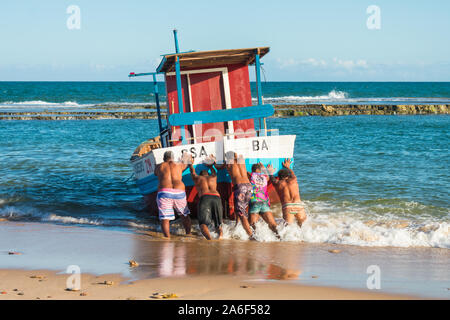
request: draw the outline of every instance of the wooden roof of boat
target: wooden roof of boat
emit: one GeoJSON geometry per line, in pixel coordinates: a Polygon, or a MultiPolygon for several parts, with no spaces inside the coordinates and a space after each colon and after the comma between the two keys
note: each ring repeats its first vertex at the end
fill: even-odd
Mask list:
{"type": "Polygon", "coordinates": [[[211,67],[219,65],[240,64],[248,65],[254,63],[256,54],[259,52],[261,58],[270,51],[270,47],[256,47],[254,48],[235,49],[223,50],[205,51],[174,54],[169,54],[165,55],[158,68],[158,72],[173,72],[175,69],[175,60],[177,56],[179,57],[181,70],[190,69],[194,69],[202,67],[211,67]]]}

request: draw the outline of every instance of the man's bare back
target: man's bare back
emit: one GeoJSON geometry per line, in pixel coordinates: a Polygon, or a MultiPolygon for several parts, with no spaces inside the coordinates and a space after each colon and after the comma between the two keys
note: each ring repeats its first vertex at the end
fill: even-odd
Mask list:
{"type": "Polygon", "coordinates": [[[232,181],[233,185],[236,185],[244,183],[250,183],[245,163],[245,160],[242,155],[238,156],[234,153],[234,158],[232,161],[232,163],[228,163],[225,165],[229,175],[232,181]]]}
{"type": "MultiPolygon", "coordinates": [[[[192,164],[193,160],[191,160],[191,164],[189,165],[192,177],[194,181],[197,190],[199,198],[200,197],[205,194],[211,194],[220,195],[217,189],[217,175],[213,165],[208,166],[212,172],[211,176],[207,174],[205,175],[197,175],[194,168],[192,164]]],[[[210,157],[215,161],[215,158],[211,155],[210,157]]]]}
{"type": "Polygon", "coordinates": [[[290,167],[291,161],[287,158],[283,163],[283,167],[290,173],[289,177],[284,179],[278,179],[278,181],[272,179],[273,184],[282,204],[289,203],[296,203],[301,201],[300,197],[299,188],[298,182],[294,172],[290,167]]]}
{"type": "Polygon", "coordinates": [[[300,197],[298,182],[294,172],[290,167],[291,163],[291,159],[286,159],[282,164],[284,168],[278,172],[278,180],[273,177],[273,167],[270,165],[267,167],[270,175],[271,180],[280,199],[282,205],[283,217],[288,224],[292,223],[294,216],[297,220],[297,222],[300,228],[307,217],[302,203],[300,197]]]}
{"type": "Polygon", "coordinates": [[[159,182],[158,189],[159,190],[166,188],[181,190],[185,190],[185,186],[182,180],[182,175],[183,171],[187,168],[187,165],[183,163],[178,163],[171,160],[170,161],[164,162],[158,165],[155,170],[155,174],[158,178],[159,182]]]}
{"type": "Polygon", "coordinates": [[[200,197],[204,194],[214,194],[219,195],[218,191],[217,190],[217,177],[209,176],[203,176],[199,175],[195,181],[195,185],[197,189],[198,193],[199,198],[200,197]]]}
{"type": "Polygon", "coordinates": [[[296,203],[301,201],[299,192],[299,188],[296,176],[291,178],[287,178],[289,179],[279,181],[278,184],[274,185],[278,195],[279,195],[282,204],[287,203],[296,203]]]}

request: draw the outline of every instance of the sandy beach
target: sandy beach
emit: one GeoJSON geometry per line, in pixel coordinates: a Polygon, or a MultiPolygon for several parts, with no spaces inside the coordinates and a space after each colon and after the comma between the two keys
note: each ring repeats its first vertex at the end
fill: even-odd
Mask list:
{"type": "Polygon", "coordinates": [[[26,270],[0,269],[1,291],[0,300],[83,300],[89,299],[100,300],[143,300],[176,299],[199,300],[287,300],[330,299],[334,300],[361,299],[414,299],[414,297],[403,295],[395,295],[374,293],[328,287],[319,287],[293,284],[288,281],[266,283],[268,282],[253,281],[247,277],[221,275],[217,276],[202,276],[158,278],[144,280],[132,281],[117,274],[108,274],[99,276],[88,274],[81,274],[82,288],[78,291],[65,291],[68,275],[60,274],[47,270],[26,270]],[[175,296],[165,298],[165,294],[175,296]]]}
{"type": "Polygon", "coordinates": [[[197,237],[176,236],[170,241],[162,239],[158,233],[141,231],[129,232],[96,228],[2,221],[0,227],[0,299],[155,299],[165,294],[175,294],[174,299],[282,299],[387,299],[448,298],[450,294],[447,268],[449,256],[447,249],[432,249],[366,248],[351,246],[319,245],[292,243],[264,243],[229,240],[208,242],[197,237]],[[368,290],[366,284],[367,278],[366,267],[374,264],[380,265],[382,278],[380,290],[368,290]],[[81,287],[79,291],[67,291],[67,268],[71,265],[79,266],[81,273],[81,287]],[[138,262],[138,267],[130,267],[129,260],[138,262]]]}

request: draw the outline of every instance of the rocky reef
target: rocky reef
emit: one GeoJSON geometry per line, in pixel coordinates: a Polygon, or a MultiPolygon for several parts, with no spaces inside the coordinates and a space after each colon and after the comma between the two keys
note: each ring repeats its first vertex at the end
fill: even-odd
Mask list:
{"type": "MultiPolygon", "coordinates": [[[[449,114],[450,104],[444,104],[399,105],[368,105],[364,104],[358,105],[350,105],[352,104],[340,105],[311,104],[309,105],[276,105],[274,117],[318,116],[334,116],[357,115],[404,115],[449,114]]],[[[0,120],[79,120],[112,119],[156,119],[157,115],[155,111],[143,111],[139,110],[121,111],[114,110],[106,111],[99,111],[94,109],[91,111],[79,111],[73,109],[62,111],[51,110],[33,111],[0,111],[0,120]]]]}
{"type": "Polygon", "coordinates": [[[450,105],[446,104],[441,104],[437,105],[433,104],[411,105],[353,105],[349,104],[345,105],[333,105],[318,104],[314,105],[291,105],[275,106],[275,117],[312,116],[333,116],[356,115],[406,115],[429,114],[449,114],[450,105]]]}

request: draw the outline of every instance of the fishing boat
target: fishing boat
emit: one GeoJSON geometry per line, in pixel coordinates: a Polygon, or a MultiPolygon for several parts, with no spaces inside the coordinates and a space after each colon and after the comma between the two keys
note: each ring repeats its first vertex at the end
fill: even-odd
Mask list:
{"type": "MultiPolygon", "coordinates": [[[[158,119],[159,135],[143,142],[135,150],[130,160],[137,186],[144,197],[150,214],[157,216],[156,196],[158,189],[158,180],[154,173],[155,167],[163,161],[163,156],[166,151],[172,151],[176,159],[181,159],[184,152],[190,153],[194,160],[194,167],[197,172],[208,169],[205,164],[210,155],[214,155],[218,164],[225,162],[228,156],[235,153],[243,156],[249,173],[253,164],[260,162],[266,166],[271,163],[276,172],[282,167],[283,159],[290,158],[292,162],[296,135],[280,135],[277,128],[267,129],[266,118],[273,115],[274,109],[273,105],[263,103],[261,79],[261,58],[269,52],[269,47],[259,47],[240,49],[179,52],[177,33],[174,29],[175,53],[164,54],[160,63],[155,72],[139,73],[130,73],[128,77],[153,76],[153,87],[158,119]],[[166,91],[166,104],[164,113],[160,106],[157,75],[164,75],[166,91]],[[253,106],[250,84],[249,66],[255,66],[256,90],[256,102],[253,106]]],[[[232,183],[226,170],[218,170],[218,190],[221,195],[227,218],[234,219],[232,183]]],[[[192,215],[196,216],[198,196],[188,168],[183,174],[183,181],[185,185],[188,204],[192,215]]],[[[269,184],[269,193],[272,204],[279,202],[278,196],[269,184]]]]}

